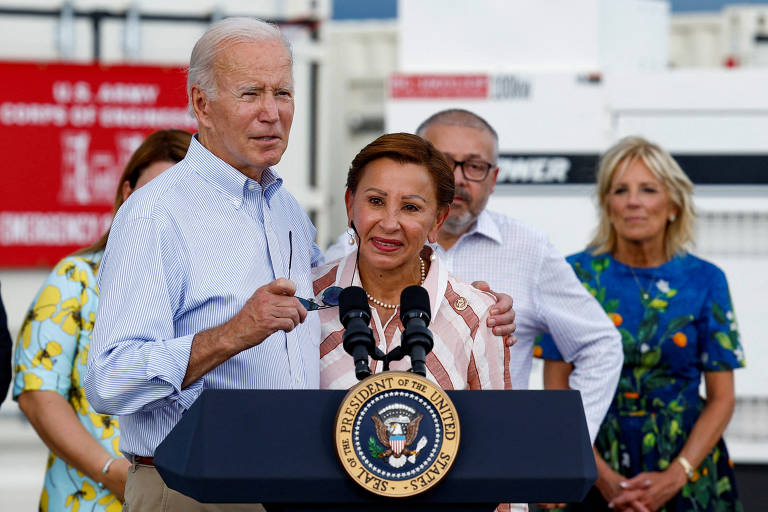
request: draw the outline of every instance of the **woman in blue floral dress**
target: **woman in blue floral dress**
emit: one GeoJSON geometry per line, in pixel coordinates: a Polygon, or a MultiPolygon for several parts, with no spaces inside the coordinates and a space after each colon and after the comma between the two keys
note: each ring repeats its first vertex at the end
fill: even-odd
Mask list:
{"type": "MultiPolygon", "coordinates": [[[[19,333],[15,355],[13,396],[40,436],[50,450],[39,507],[39,511],[98,511],[117,512],[121,510],[125,483],[129,462],[118,452],[119,423],[117,418],[96,413],[88,402],[82,387],[99,296],[96,275],[109,232],[91,246],[63,259],[48,276],[29,309],[19,333]]],[[[151,134],[134,153],[120,179],[115,201],[115,212],[131,193],[185,156],[191,135],[181,130],[165,130],[151,134]]]]}
{"type": "MultiPolygon", "coordinates": [[[[588,510],[677,511],[741,511],[731,461],[721,436],[731,417],[734,405],[733,369],[745,366],[726,278],[720,268],[685,251],[693,239],[692,183],[666,151],[639,137],[627,137],[608,150],[600,162],[597,185],[601,222],[588,250],[567,258],[579,279],[604,308],[622,335],[625,360],[618,388],[594,445],[599,479],[582,504],[569,506],[574,510],[588,510]],[[699,385],[703,375],[707,398],[699,397],[699,385]]],[[[545,359],[545,384],[549,387],[566,387],[570,365],[563,362],[550,336],[541,336],[534,348],[534,355],[545,359]]]]}

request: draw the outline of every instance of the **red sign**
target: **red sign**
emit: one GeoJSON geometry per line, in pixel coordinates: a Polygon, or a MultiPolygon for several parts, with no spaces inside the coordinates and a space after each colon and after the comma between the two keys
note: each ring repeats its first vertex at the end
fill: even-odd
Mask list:
{"type": "Polygon", "coordinates": [[[390,80],[390,98],[487,98],[489,94],[489,76],[484,74],[464,75],[412,75],[394,74],[390,80]]]}
{"type": "Polygon", "coordinates": [[[196,131],[196,122],[187,112],[185,69],[181,68],[146,66],[116,66],[22,63],[0,63],[0,152],[3,156],[3,168],[0,183],[0,267],[52,266],[62,257],[81,247],[91,244],[108,228],[118,180],[129,157],[147,135],[158,129],[177,128],[196,131]]]}

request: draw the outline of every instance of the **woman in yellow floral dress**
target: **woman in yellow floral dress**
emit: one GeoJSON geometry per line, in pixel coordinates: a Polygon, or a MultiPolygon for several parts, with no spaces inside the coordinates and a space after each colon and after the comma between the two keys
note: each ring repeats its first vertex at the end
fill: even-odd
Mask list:
{"type": "MultiPolygon", "coordinates": [[[[13,396],[50,451],[39,508],[43,511],[74,511],[83,510],[116,512],[121,510],[126,476],[130,463],[118,451],[119,427],[117,418],[96,413],[87,402],[82,386],[99,297],[95,276],[106,244],[108,231],[96,243],[65,258],[51,272],[35,298],[27,314],[18,337],[15,355],[13,396]]],[[[114,206],[115,212],[132,192],[183,158],[186,153],[191,135],[183,130],[163,130],[150,135],[131,157],[120,179],[114,206]]]]}

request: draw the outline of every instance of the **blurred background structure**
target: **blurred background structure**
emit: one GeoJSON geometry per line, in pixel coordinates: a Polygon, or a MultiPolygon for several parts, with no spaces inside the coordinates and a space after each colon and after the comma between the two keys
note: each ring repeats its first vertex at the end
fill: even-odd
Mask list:
{"type": "MultiPolygon", "coordinates": [[[[251,15],[278,22],[295,45],[296,113],[288,151],[277,169],[318,227],[318,243],[325,248],[346,226],[342,192],[349,163],[360,148],[385,131],[414,131],[419,122],[438,109],[457,106],[477,111],[500,131],[500,181],[489,205],[546,231],[563,255],[583,249],[595,218],[591,184],[598,154],[619,138],[636,132],[669,148],[696,184],[696,205],[699,216],[697,254],[718,264],[728,275],[748,365],[736,374],[737,406],[726,436],[745,493],[745,510],[764,508],[766,487],[748,483],[768,476],[768,371],[768,345],[762,342],[763,320],[768,312],[768,89],[768,2],[709,0],[456,0],[167,0],[0,0],[0,147],[5,158],[0,181],[0,279],[12,335],[16,335],[27,307],[54,262],[88,242],[82,233],[100,233],[112,201],[97,192],[112,189],[126,157],[146,133],[171,125],[192,130],[195,124],[185,115],[184,70],[193,44],[211,22],[232,15],[251,15]],[[88,185],[86,195],[68,189],[75,177],[88,185]]],[[[0,409],[0,510],[32,510],[37,506],[47,451],[12,402],[0,409]]]]}

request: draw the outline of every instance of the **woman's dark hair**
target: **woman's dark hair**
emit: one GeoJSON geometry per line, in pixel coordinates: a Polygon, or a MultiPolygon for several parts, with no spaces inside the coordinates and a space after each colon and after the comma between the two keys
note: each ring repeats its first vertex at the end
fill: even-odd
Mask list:
{"type": "Polygon", "coordinates": [[[453,170],[442,153],[435,148],[431,143],[416,135],[405,133],[394,133],[381,136],[363,148],[352,161],[348,174],[346,185],[349,190],[354,193],[361,178],[365,167],[373,161],[382,158],[388,158],[401,164],[412,163],[425,167],[428,171],[434,184],[438,206],[450,205],[453,200],[455,187],[453,170]]]}
{"type": "MultiPolygon", "coordinates": [[[[133,191],[141,175],[151,164],[160,161],[180,162],[185,156],[191,140],[192,135],[188,132],[178,129],[158,130],[147,137],[131,156],[118,182],[113,209],[115,215],[124,201],[122,191],[123,183],[128,182],[133,191]]],[[[95,242],[89,246],[76,251],[74,255],[96,252],[105,249],[109,233],[109,229],[95,242]]]]}

